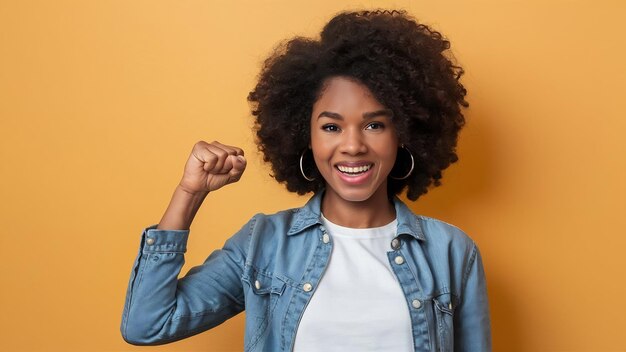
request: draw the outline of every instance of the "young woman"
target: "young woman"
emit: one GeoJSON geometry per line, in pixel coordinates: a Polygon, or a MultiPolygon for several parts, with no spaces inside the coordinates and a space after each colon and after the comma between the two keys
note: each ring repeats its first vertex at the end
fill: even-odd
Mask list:
{"type": "Polygon", "coordinates": [[[456,138],[464,123],[465,89],[459,81],[463,71],[445,55],[450,43],[437,32],[399,11],[343,12],[332,19],[323,29],[319,40],[297,37],[283,44],[265,62],[258,83],[248,98],[253,105],[259,149],[272,167],[274,177],[292,192],[315,194],[303,207],[269,215],[257,214],[203,262],[179,279],[191,221],[208,194],[240,179],[247,164],[242,149],[217,142],[196,142],[173,198],[160,223],[143,230],[140,249],[131,274],[121,327],[125,341],[137,345],[164,344],[202,332],[245,310],[245,351],[491,351],[490,323],[484,272],[478,246],[458,228],[438,220],[414,214],[396,195],[407,189],[407,198],[414,201],[432,185],[439,185],[443,170],[456,160],[456,138]]]}

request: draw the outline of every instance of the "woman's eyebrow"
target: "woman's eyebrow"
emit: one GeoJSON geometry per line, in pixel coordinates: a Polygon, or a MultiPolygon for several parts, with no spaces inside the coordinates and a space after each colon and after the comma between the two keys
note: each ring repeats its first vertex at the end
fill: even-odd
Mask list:
{"type": "Polygon", "coordinates": [[[343,118],[340,114],[326,111],[322,111],[318,116],[318,119],[322,117],[326,117],[339,120],[343,120],[343,118]]]}
{"type": "Polygon", "coordinates": [[[368,112],[364,113],[363,116],[366,119],[368,119],[380,116],[386,116],[391,118],[393,116],[393,112],[389,109],[388,109],[377,110],[379,111],[368,112]]]}
{"type": "MultiPolygon", "coordinates": [[[[393,112],[389,109],[383,109],[381,110],[380,110],[369,112],[364,113],[363,116],[364,119],[369,119],[381,116],[393,117],[393,112]]],[[[318,115],[318,119],[322,117],[326,117],[339,120],[344,120],[343,116],[337,113],[325,111],[323,111],[318,115]]]]}

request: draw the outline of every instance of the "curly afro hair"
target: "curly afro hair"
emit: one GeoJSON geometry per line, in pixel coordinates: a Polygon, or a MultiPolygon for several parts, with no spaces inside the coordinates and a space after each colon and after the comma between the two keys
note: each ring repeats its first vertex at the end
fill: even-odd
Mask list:
{"type": "MultiPolygon", "coordinates": [[[[388,197],[401,193],[408,186],[407,198],[413,201],[427,192],[430,185],[439,186],[443,170],[458,160],[456,149],[458,133],[466,122],[460,108],[469,106],[465,100],[466,90],[459,80],[465,71],[454,63],[448,51],[450,44],[440,33],[418,22],[404,11],[377,10],[339,13],[324,26],[319,39],[296,37],[279,44],[264,62],[256,87],[248,95],[255,121],[258,148],[266,162],[271,164],[273,176],[278,182],[285,183],[288,190],[300,194],[319,191],[325,188],[325,182],[317,170],[311,157],[305,158],[307,175],[316,179],[310,182],[302,176],[299,165],[300,157],[310,144],[310,121],[313,104],[321,95],[328,78],[339,76],[349,77],[369,88],[379,102],[392,110],[399,141],[413,154],[415,166],[410,176],[402,180],[388,178],[388,197]]],[[[391,174],[402,176],[410,169],[410,156],[400,151],[391,174]]]]}

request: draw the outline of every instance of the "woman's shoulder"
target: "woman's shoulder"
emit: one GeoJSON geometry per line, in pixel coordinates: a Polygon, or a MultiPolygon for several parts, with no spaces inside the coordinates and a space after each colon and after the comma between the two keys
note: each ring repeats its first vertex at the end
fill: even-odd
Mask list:
{"type": "Polygon", "coordinates": [[[254,216],[255,222],[259,225],[270,225],[288,228],[290,233],[301,230],[317,223],[320,221],[320,208],[321,198],[320,194],[314,194],[304,205],[297,207],[285,208],[285,209],[272,212],[266,212],[258,213],[254,216]]]}
{"type": "Polygon", "coordinates": [[[458,226],[450,223],[441,219],[427,216],[419,214],[414,214],[420,221],[425,223],[428,225],[444,231],[453,233],[457,233],[463,236],[467,236],[464,230],[463,230],[458,226]]]}
{"type": "Polygon", "coordinates": [[[272,212],[259,212],[255,214],[252,218],[255,222],[280,222],[293,219],[300,212],[302,208],[294,207],[295,208],[290,208],[279,210],[272,212]]]}
{"type": "Polygon", "coordinates": [[[474,241],[467,232],[458,226],[437,218],[416,214],[416,218],[418,219],[427,242],[435,242],[440,246],[444,244],[456,247],[462,247],[465,249],[471,249],[476,245],[474,241]]]}
{"type": "Polygon", "coordinates": [[[413,210],[408,207],[406,203],[397,198],[394,201],[399,222],[402,229],[413,234],[422,244],[422,246],[432,246],[438,248],[454,246],[455,247],[470,247],[474,246],[474,242],[466,232],[459,227],[443,220],[415,213],[413,210]]]}
{"type": "Polygon", "coordinates": [[[307,211],[302,207],[295,207],[276,211],[274,212],[261,212],[257,213],[250,219],[251,229],[254,232],[261,232],[265,234],[282,233],[292,232],[296,229],[300,229],[303,227],[307,227],[319,221],[319,217],[307,211]]]}

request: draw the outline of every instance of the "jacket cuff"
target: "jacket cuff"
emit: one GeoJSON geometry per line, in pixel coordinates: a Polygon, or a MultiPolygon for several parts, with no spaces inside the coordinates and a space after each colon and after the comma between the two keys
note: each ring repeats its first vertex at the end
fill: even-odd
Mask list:
{"type": "Polygon", "coordinates": [[[143,253],[172,252],[185,253],[190,230],[159,230],[155,228],[159,225],[156,224],[143,229],[141,245],[143,253]]]}

